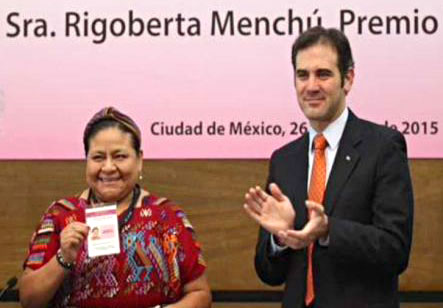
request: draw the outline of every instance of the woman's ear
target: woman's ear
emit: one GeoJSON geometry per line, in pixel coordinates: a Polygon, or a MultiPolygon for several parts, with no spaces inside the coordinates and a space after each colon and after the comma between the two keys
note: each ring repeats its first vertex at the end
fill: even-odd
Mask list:
{"type": "Polygon", "coordinates": [[[139,167],[138,165],[139,170],[138,170],[140,175],[142,174],[143,168],[143,152],[144,151],[140,150],[138,155],[139,163],[138,161],[139,167]]]}

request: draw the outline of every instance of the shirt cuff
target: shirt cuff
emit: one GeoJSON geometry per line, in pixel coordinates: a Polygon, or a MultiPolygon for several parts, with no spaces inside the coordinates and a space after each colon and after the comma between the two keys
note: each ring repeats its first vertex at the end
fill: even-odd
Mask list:
{"type": "Polygon", "coordinates": [[[327,247],[328,245],[329,247],[330,238],[328,234],[326,237],[323,237],[318,239],[319,245],[327,247]]]}
{"type": "Polygon", "coordinates": [[[270,247],[270,252],[271,256],[274,256],[287,249],[289,247],[287,246],[280,246],[274,238],[274,236],[275,235],[271,234],[270,239],[271,244],[270,247]]]}

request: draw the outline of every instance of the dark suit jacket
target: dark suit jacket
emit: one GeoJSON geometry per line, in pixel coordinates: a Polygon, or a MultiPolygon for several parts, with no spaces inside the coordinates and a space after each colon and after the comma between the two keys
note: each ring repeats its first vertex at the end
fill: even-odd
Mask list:
{"type": "MultiPolygon", "coordinates": [[[[324,308],[399,307],[398,298],[398,275],[405,270],[408,264],[412,233],[413,209],[413,196],[404,137],[397,131],[359,119],[350,111],[348,119],[327,184],[324,204],[326,213],[329,217],[329,245],[324,247],[315,242],[313,259],[316,300],[315,307],[324,308]]],[[[276,255],[270,254],[270,233],[260,228],[255,261],[256,272],[265,283],[272,285],[285,284],[283,307],[298,308],[303,307],[306,287],[307,256],[306,249],[296,250],[288,249],[276,255]]],[[[275,182],[290,199],[296,210],[295,229],[302,229],[308,220],[305,202],[307,197],[308,159],[308,147],[309,139],[307,134],[297,140],[288,144],[274,152],[271,158],[268,184],[275,182]]]]}

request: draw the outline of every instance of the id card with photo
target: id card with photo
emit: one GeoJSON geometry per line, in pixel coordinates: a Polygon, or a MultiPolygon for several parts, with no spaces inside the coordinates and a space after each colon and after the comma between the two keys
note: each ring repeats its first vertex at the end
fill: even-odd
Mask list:
{"type": "Polygon", "coordinates": [[[92,258],[93,257],[116,254],[120,253],[120,246],[118,225],[117,210],[116,203],[95,208],[89,208],[85,210],[86,222],[90,229],[88,236],[88,256],[92,258]]]}

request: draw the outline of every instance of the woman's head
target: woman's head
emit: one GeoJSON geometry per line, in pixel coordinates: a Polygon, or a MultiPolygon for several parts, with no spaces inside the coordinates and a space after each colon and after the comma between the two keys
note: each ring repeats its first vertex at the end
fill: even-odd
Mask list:
{"type": "Polygon", "coordinates": [[[83,138],[86,156],[86,180],[89,186],[93,191],[96,197],[104,202],[117,202],[124,201],[129,197],[141,174],[142,170],[142,152],[140,148],[141,143],[140,134],[140,130],[132,119],[111,107],[108,107],[101,110],[90,120],[85,129],[83,138]]]}
{"type": "Polygon", "coordinates": [[[88,155],[90,144],[90,140],[100,131],[112,127],[117,127],[123,132],[125,132],[131,135],[131,139],[132,145],[137,154],[141,153],[140,152],[141,144],[141,134],[140,130],[135,122],[131,118],[112,107],[105,107],[95,114],[87,124],[84,131],[83,140],[84,148],[86,157],[88,155]]]}

